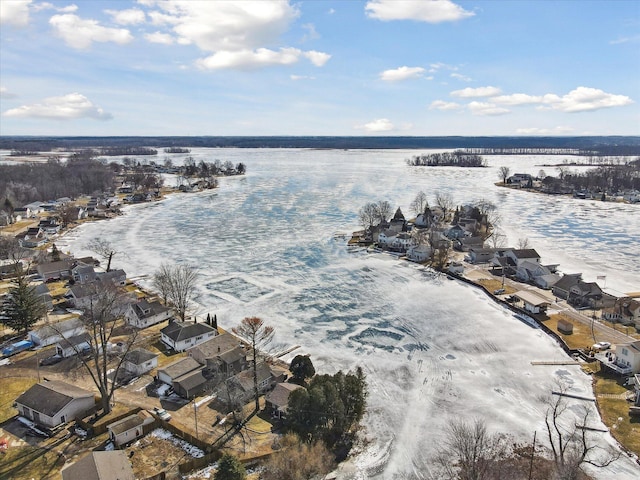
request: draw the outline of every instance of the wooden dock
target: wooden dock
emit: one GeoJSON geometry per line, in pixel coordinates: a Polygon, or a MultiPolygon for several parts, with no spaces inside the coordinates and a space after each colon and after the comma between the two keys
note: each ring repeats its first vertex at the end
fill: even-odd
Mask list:
{"type": "Polygon", "coordinates": [[[561,360],[557,361],[531,361],[531,365],[580,365],[580,362],[573,360],[561,360]]]}

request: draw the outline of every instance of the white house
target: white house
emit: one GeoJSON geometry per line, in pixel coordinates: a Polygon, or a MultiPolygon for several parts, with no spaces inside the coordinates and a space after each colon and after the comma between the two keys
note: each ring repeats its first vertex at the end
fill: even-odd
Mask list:
{"type": "Polygon", "coordinates": [[[83,418],[94,411],[95,405],[94,393],[60,381],[44,381],[34,385],[15,400],[20,415],[31,420],[37,424],[48,428],[52,428],[78,418],[83,418]]]}
{"type": "Polygon", "coordinates": [[[533,291],[523,290],[515,293],[514,295],[524,303],[524,309],[529,312],[536,314],[544,312],[550,303],[547,299],[539,295],[533,291]]]}
{"type": "Polygon", "coordinates": [[[411,243],[411,237],[408,233],[404,232],[399,232],[393,240],[391,246],[394,250],[398,250],[404,252],[406,252],[409,247],[411,243]]]}
{"type": "Polygon", "coordinates": [[[172,317],[172,310],[156,300],[151,302],[144,298],[129,305],[125,313],[125,319],[129,324],[138,328],[145,328],[167,320],[172,317]]]}
{"type": "Polygon", "coordinates": [[[180,322],[176,321],[161,329],[161,341],[166,345],[175,351],[180,352],[204,342],[209,339],[217,335],[217,329],[205,323],[194,323],[180,322]]]}
{"type": "Polygon", "coordinates": [[[616,360],[615,362],[618,366],[630,368],[630,373],[636,374],[640,372],[640,340],[624,344],[617,344],[615,350],[616,360]]]}
{"type": "Polygon", "coordinates": [[[111,424],[107,425],[110,440],[114,443],[116,447],[119,447],[142,437],[145,432],[144,426],[148,425],[154,422],[153,416],[146,411],[142,410],[136,414],[133,414],[111,424]]]}
{"type": "Polygon", "coordinates": [[[431,255],[431,247],[425,244],[421,245],[417,245],[411,246],[407,249],[407,258],[412,261],[420,263],[425,261],[429,259],[431,255]]]}
{"type": "Polygon", "coordinates": [[[142,375],[157,367],[158,363],[158,355],[142,348],[139,348],[129,351],[126,355],[123,362],[123,367],[127,373],[136,376],[142,375]]]}
{"type": "Polygon", "coordinates": [[[392,230],[388,229],[387,230],[381,231],[378,236],[378,244],[381,246],[387,246],[387,247],[391,246],[395,239],[397,234],[398,233],[392,230]]]}
{"type": "Polygon", "coordinates": [[[82,333],[72,337],[61,339],[56,345],[56,355],[66,358],[76,355],[79,353],[84,353],[91,350],[91,337],[86,333],[82,333]]]}
{"type": "Polygon", "coordinates": [[[97,274],[94,269],[94,267],[90,265],[79,264],[71,269],[71,274],[74,282],[82,284],[90,283],[96,280],[97,274]]]}
{"type": "Polygon", "coordinates": [[[64,338],[70,338],[81,334],[86,331],[86,329],[82,321],[78,318],[73,318],[45,326],[33,331],[29,332],[29,340],[42,347],[56,344],[64,338]]]}

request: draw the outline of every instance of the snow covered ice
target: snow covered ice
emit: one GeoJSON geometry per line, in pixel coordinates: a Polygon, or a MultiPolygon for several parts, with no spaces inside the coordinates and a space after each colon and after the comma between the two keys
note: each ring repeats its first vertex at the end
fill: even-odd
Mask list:
{"type": "MultiPolygon", "coordinates": [[[[435,276],[412,264],[385,255],[347,252],[344,241],[334,238],[334,233],[358,230],[357,211],[369,201],[388,200],[410,217],[409,204],[419,190],[425,191],[432,203],[437,191],[450,193],[458,205],[484,198],[497,204],[511,245],[526,236],[547,263],[560,263],[562,272],[582,272],[587,282],[606,272],[608,288],[615,293],[639,290],[640,259],[637,255],[637,240],[640,230],[638,206],[550,197],[495,187],[498,167],[505,165],[518,172],[538,174],[539,164],[562,160],[557,157],[488,157],[490,168],[478,169],[408,167],[403,160],[422,151],[356,151],[228,149],[195,149],[190,153],[196,160],[244,162],[249,172],[245,177],[223,178],[215,191],[171,196],[162,202],[126,207],[126,215],[111,221],[87,224],[66,237],[66,247],[77,254],[91,254],[84,245],[96,235],[109,239],[125,254],[114,257],[114,264],[130,275],[148,279],[163,260],[196,265],[201,274],[196,313],[202,317],[215,313],[221,326],[229,329],[246,316],[259,316],[276,329],[276,351],[300,344],[285,360],[299,353],[310,353],[317,371],[331,373],[363,366],[370,390],[364,433],[372,443],[342,468],[342,478],[430,478],[432,460],[446,424],[453,418],[484,418],[491,430],[510,433],[522,441],[530,441],[535,430],[541,438],[545,408],[540,398],[549,394],[555,379],[563,377],[576,395],[592,396],[590,380],[577,366],[530,365],[533,360],[565,360],[566,354],[540,330],[532,329],[492,302],[474,288],[435,276]]],[[[625,456],[605,471],[589,472],[599,478],[631,479],[640,477],[640,468],[625,456]]],[[[609,434],[600,434],[602,443],[614,443],[609,434]]]]}

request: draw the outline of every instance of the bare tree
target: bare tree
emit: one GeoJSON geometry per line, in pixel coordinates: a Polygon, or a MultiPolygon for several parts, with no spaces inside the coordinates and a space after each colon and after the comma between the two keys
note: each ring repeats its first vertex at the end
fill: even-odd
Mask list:
{"type": "Polygon", "coordinates": [[[489,242],[491,248],[501,248],[506,246],[507,237],[497,228],[492,230],[490,234],[485,240],[489,242]]]}
{"type": "Polygon", "coordinates": [[[9,236],[0,235],[0,260],[11,260],[13,263],[17,263],[21,259],[28,255],[27,249],[23,248],[17,238],[9,236]]]}
{"type": "MultiPolygon", "coordinates": [[[[96,282],[91,287],[95,289],[90,297],[88,306],[82,315],[81,319],[88,334],[91,349],[89,353],[82,350],[81,346],[72,344],[66,339],[62,341],[72,347],[78,360],[90,376],[101,396],[101,406],[104,413],[109,413],[111,409],[111,401],[113,397],[122,365],[127,354],[133,346],[138,334],[137,330],[123,324],[123,329],[118,333],[118,320],[122,317],[126,303],[123,292],[116,287],[108,283],[96,282]],[[113,344],[116,336],[123,346],[115,349],[113,344]]],[[[50,326],[63,337],[61,332],[57,330],[55,325],[50,326]]]]}
{"type": "Polygon", "coordinates": [[[197,280],[199,276],[196,268],[186,265],[176,265],[162,264],[159,270],[153,275],[153,283],[155,288],[157,288],[165,300],[167,300],[172,304],[181,320],[184,321],[186,317],[186,313],[193,301],[197,280]]]}
{"type": "Polygon", "coordinates": [[[453,209],[454,202],[452,196],[448,193],[436,192],[436,196],[435,201],[437,206],[441,209],[443,213],[443,217],[444,221],[447,221],[449,212],[453,209]]]}
{"type": "Polygon", "coordinates": [[[427,195],[421,190],[416,196],[412,202],[410,206],[411,210],[417,215],[424,213],[425,209],[428,205],[427,195]]]}
{"type": "Polygon", "coordinates": [[[499,169],[499,175],[502,180],[503,184],[507,184],[507,180],[510,175],[510,168],[506,166],[501,166],[499,169]]]}
{"type": "Polygon", "coordinates": [[[377,208],[375,203],[368,203],[360,209],[358,214],[360,222],[364,229],[366,229],[376,224],[378,217],[377,212],[377,208]]]}
{"type": "Polygon", "coordinates": [[[569,167],[565,166],[559,166],[555,168],[558,172],[560,181],[562,182],[569,172],[569,167]]]}
{"type": "Polygon", "coordinates": [[[274,328],[265,324],[263,320],[257,317],[245,317],[238,326],[232,329],[235,334],[247,340],[251,347],[253,356],[252,361],[255,399],[255,410],[259,412],[259,395],[257,374],[258,354],[258,350],[267,346],[273,339],[275,333],[274,328]]]}
{"type": "Polygon", "coordinates": [[[94,238],[85,246],[90,250],[94,252],[103,258],[107,263],[106,271],[109,272],[111,268],[112,257],[118,253],[109,241],[105,239],[101,238],[94,238]]]}
{"type": "Polygon", "coordinates": [[[593,409],[582,405],[573,421],[566,417],[571,417],[573,409],[569,407],[565,394],[568,388],[564,382],[557,382],[555,393],[546,400],[547,406],[545,421],[546,432],[555,464],[557,477],[561,480],[576,480],[582,477],[582,465],[587,464],[601,468],[609,465],[620,457],[621,453],[609,448],[600,447],[592,437],[593,432],[588,424],[593,415],[593,409]]]}
{"type": "Polygon", "coordinates": [[[509,456],[510,452],[508,437],[500,434],[492,434],[488,432],[485,423],[477,418],[473,423],[468,423],[463,420],[455,420],[446,428],[446,437],[437,457],[437,461],[442,470],[445,477],[450,479],[471,480],[480,480],[500,478],[499,471],[501,462],[509,456]]]}
{"type": "Polygon", "coordinates": [[[312,443],[303,442],[296,434],[290,433],[282,437],[280,443],[281,449],[277,452],[270,456],[264,467],[261,477],[265,480],[312,480],[321,478],[332,470],[334,465],[333,456],[322,441],[316,441],[312,443]]]}
{"type": "Polygon", "coordinates": [[[522,250],[531,248],[531,245],[529,239],[525,237],[526,238],[519,238],[517,244],[517,248],[522,250]]]}
{"type": "Polygon", "coordinates": [[[385,200],[382,200],[377,202],[377,217],[380,223],[387,221],[391,217],[392,213],[392,208],[389,202],[385,200]]]}

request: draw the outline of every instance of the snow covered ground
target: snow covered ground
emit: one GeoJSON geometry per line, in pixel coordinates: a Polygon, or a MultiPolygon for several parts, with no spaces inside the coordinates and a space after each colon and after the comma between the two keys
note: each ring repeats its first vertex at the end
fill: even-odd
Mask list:
{"type": "MultiPolygon", "coordinates": [[[[410,216],[409,204],[419,190],[424,190],[432,202],[436,191],[451,193],[458,204],[484,198],[497,203],[511,244],[526,236],[542,255],[544,263],[560,263],[563,272],[583,271],[586,281],[607,273],[607,286],[618,291],[639,290],[640,259],[636,251],[640,225],[638,206],[563,199],[496,188],[498,166],[510,165],[512,172],[535,173],[550,160],[532,157],[490,157],[490,168],[476,169],[407,167],[404,162],[414,151],[321,151],[313,150],[193,149],[191,155],[199,159],[244,162],[249,170],[247,177],[222,179],[219,190],[172,196],[162,202],[124,208],[128,214],[111,221],[88,224],[70,234],[57,247],[79,254],[91,253],[83,246],[96,235],[109,239],[127,254],[114,257],[114,264],[125,269],[128,275],[148,279],[163,260],[198,265],[201,275],[195,314],[216,314],[222,327],[235,326],[244,316],[257,315],[276,328],[275,352],[301,344],[293,354],[309,353],[318,371],[333,372],[363,366],[370,388],[368,412],[364,421],[371,445],[344,468],[342,478],[430,478],[432,460],[446,424],[453,418],[484,418],[492,430],[510,433],[525,442],[543,431],[545,406],[543,402],[557,378],[562,378],[576,395],[591,396],[590,379],[575,366],[531,366],[531,360],[562,360],[566,354],[540,330],[530,328],[471,287],[434,276],[419,267],[385,255],[347,252],[343,240],[334,239],[334,233],[358,229],[357,210],[367,202],[386,199],[410,216]]],[[[624,458],[604,472],[593,472],[600,478],[632,479],[640,476],[640,468],[624,458]]],[[[608,434],[598,435],[603,445],[614,442],[608,434]]]]}

